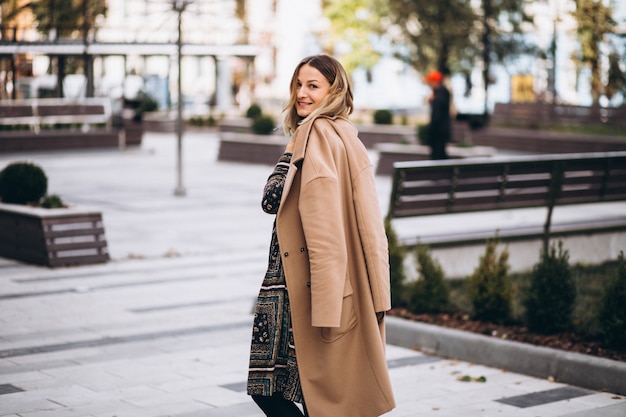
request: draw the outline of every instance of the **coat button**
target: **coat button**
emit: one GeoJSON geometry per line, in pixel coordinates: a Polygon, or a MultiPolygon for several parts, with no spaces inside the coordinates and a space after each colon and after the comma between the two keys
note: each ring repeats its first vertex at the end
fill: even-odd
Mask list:
{"type": "Polygon", "coordinates": [[[289,255],[289,253],[288,252],[284,252],[284,257],[288,257],[289,255]]]}
{"type": "Polygon", "coordinates": [[[301,249],[300,247],[300,252],[305,252],[306,248],[302,247],[301,249]]]}
{"type": "Polygon", "coordinates": [[[311,286],[311,282],[309,282],[311,281],[307,282],[307,284],[306,284],[309,289],[311,286]]]}

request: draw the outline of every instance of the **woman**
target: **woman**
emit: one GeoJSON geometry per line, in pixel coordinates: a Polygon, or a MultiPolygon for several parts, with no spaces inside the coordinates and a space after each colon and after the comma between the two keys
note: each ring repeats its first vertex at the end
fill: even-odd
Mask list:
{"type": "Polygon", "coordinates": [[[304,415],[314,417],[375,417],[390,411],[395,405],[385,355],[384,312],[391,308],[387,242],[375,186],[373,168],[355,127],[347,118],[353,109],[353,96],[347,75],[339,62],[330,56],[318,55],[304,58],[296,67],[291,81],[289,102],[285,107],[284,131],[293,136],[266,185],[263,206],[267,213],[276,213],[268,269],[259,296],[255,312],[248,384],[248,392],[267,416],[303,416],[295,403],[303,403],[304,415]]]}

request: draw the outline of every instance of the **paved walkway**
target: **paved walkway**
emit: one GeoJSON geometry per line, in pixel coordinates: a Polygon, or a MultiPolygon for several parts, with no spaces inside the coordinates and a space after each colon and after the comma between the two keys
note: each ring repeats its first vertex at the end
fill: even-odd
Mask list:
{"type": "MultiPolygon", "coordinates": [[[[49,177],[49,192],[59,194],[68,202],[100,208],[103,213],[111,261],[102,265],[49,269],[0,258],[0,416],[47,417],[263,417],[245,393],[252,306],[264,272],[272,218],[260,211],[259,194],[272,167],[216,162],[218,140],[213,133],[187,133],[184,146],[184,181],[188,196],[174,197],[176,150],[174,134],[147,134],[141,149],[35,153],[8,155],[0,154],[0,168],[15,160],[29,160],[42,166],[49,177]]],[[[460,361],[442,359],[388,344],[389,364],[398,406],[388,417],[492,417],[550,417],[617,417],[626,415],[626,398],[614,394],[597,392],[460,361]]],[[[388,178],[379,178],[379,192],[386,197],[390,185],[388,178]]]]}

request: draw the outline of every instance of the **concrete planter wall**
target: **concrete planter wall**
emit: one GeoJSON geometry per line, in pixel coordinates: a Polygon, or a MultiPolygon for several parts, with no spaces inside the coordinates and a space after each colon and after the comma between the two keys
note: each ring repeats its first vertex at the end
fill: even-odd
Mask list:
{"type": "Polygon", "coordinates": [[[107,243],[105,237],[102,216],[100,212],[83,208],[66,208],[48,209],[11,204],[0,204],[0,256],[30,263],[53,267],[100,263],[108,261],[107,243]]]}
{"type": "Polygon", "coordinates": [[[223,161],[255,163],[270,165],[274,165],[282,154],[289,140],[286,136],[280,135],[259,135],[244,133],[220,132],[220,145],[218,155],[218,160],[223,161]]]}
{"type": "MultiPolygon", "coordinates": [[[[380,143],[374,147],[378,151],[379,157],[377,167],[376,175],[393,175],[393,163],[397,162],[410,161],[426,160],[430,159],[430,147],[424,145],[410,144],[380,143]]],[[[446,149],[450,158],[464,158],[475,157],[492,156],[496,154],[496,148],[485,146],[460,147],[452,145],[448,145],[446,149]]]]}

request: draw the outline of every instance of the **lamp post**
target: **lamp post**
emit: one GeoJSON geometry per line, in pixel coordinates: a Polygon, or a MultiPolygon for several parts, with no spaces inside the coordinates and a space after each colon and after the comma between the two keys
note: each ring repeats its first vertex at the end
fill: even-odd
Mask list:
{"type": "Polygon", "coordinates": [[[178,13],[177,62],[178,71],[177,78],[178,99],[177,108],[176,130],[177,136],[177,184],[173,194],[176,196],[186,196],[186,191],[183,184],[182,153],[183,121],[183,106],[182,83],[182,15],[187,6],[193,2],[193,0],[173,0],[173,8],[178,13]]]}

